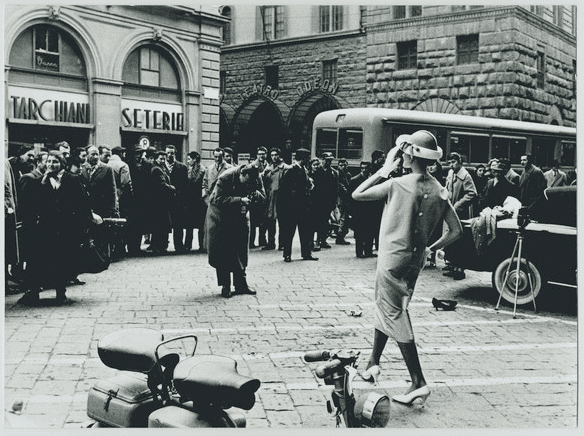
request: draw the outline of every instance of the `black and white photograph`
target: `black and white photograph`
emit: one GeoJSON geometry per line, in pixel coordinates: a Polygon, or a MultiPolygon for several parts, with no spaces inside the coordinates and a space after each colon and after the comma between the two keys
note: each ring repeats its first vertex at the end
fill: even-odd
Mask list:
{"type": "Polygon", "coordinates": [[[577,4],[431,4],[352,3],[216,4],[111,3],[47,4],[10,0],[2,4],[4,70],[4,220],[3,429],[9,434],[53,434],[97,428],[218,431],[242,427],[244,432],[328,432],[350,428],[386,428],[415,434],[459,430],[491,434],[578,433],[580,414],[577,270],[577,4]]]}

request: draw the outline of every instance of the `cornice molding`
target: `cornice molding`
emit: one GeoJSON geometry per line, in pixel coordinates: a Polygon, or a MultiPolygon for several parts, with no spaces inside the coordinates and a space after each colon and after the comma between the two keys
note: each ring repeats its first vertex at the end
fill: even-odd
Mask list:
{"type": "Polygon", "coordinates": [[[95,93],[112,95],[121,96],[122,90],[123,82],[108,79],[94,78],[92,81],[94,94],[95,93]]]}

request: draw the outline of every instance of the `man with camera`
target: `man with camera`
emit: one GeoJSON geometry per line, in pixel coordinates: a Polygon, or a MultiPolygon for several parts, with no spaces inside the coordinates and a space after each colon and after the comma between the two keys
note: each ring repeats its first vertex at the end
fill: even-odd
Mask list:
{"type": "Polygon", "coordinates": [[[249,235],[250,231],[249,206],[253,203],[259,203],[265,201],[265,191],[259,173],[258,167],[249,164],[227,169],[217,180],[210,196],[206,219],[206,238],[208,246],[208,263],[216,269],[218,285],[222,287],[221,296],[227,299],[236,294],[247,294],[253,295],[257,293],[249,287],[246,278],[246,268],[248,263],[249,235]],[[231,294],[232,274],[235,293],[231,294]]]}

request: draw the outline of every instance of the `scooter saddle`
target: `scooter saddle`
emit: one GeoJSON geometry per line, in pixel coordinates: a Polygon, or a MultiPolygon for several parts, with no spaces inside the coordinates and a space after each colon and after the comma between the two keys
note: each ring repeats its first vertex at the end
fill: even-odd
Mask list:
{"type": "Polygon", "coordinates": [[[164,338],[162,333],[154,329],[142,328],[129,328],[112,332],[107,334],[100,339],[98,343],[98,354],[102,362],[109,367],[114,369],[128,371],[147,373],[155,366],[156,362],[155,351],[157,346],[164,338]]]}
{"type": "Polygon", "coordinates": [[[178,394],[185,400],[200,404],[215,405],[225,409],[232,407],[237,407],[249,411],[255,403],[255,392],[260,388],[260,381],[237,373],[237,363],[234,359],[222,356],[202,355],[188,358],[180,362],[174,370],[173,383],[178,394]]]}

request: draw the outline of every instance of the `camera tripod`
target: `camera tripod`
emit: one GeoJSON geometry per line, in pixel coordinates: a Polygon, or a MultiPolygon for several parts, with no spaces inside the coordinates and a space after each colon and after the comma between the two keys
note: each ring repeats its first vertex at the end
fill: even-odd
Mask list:
{"type": "MultiPolygon", "coordinates": [[[[533,297],[534,312],[537,312],[534,289],[534,282],[533,273],[529,261],[526,257],[522,257],[523,249],[523,242],[525,238],[525,231],[526,227],[529,223],[529,218],[521,213],[518,215],[518,224],[519,228],[517,232],[517,237],[513,251],[508,264],[502,285],[504,287],[510,285],[514,287],[515,294],[514,305],[513,318],[516,318],[517,299],[519,291],[519,287],[526,275],[528,282],[530,291],[533,297]],[[526,274],[521,268],[522,264],[522,260],[525,260],[526,274]],[[513,272],[512,267],[516,269],[513,272]]],[[[500,293],[495,310],[499,310],[500,303],[504,289],[497,289],[500,293]]]]}

